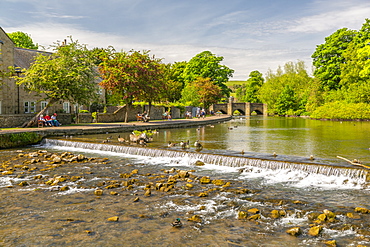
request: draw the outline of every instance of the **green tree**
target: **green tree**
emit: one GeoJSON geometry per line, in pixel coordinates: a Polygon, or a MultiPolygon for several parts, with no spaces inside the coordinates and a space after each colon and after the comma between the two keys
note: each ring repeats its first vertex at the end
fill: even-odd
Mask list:
{"type": "Polygon", "coordinates": [[[38,44],[34,44],[34,43],[31,37],[26,33],[19,31],[7,34],[11,39],[15,45],[17,47],[37,50],[38,48],[38,44]]]}
{"type": "Polygon", "coordinates": [[[263,84],[264,82],[263,74],[258,71],[252,71],[249,75],[249,77],[247,81],[243,86],[243,87],[237,89],[236,91],[236,95],[238,99],[243,102],[257,103],[261,103],[257,96],[259,90],[263,84]]]}
{"type": "Polygon", "coordinates": [[[296,104],[294,106],[291,110],[295,112],[289,113],[291,114],[300,115],[305,112],[305,107],[309,97],[311,96],[312,89],[315,85],[313,82],[313,78],[309,76],[305,68],[305,65],[303,61],[299,61],[295,63],[289,62],[284,65],[284,70],[280,66],[275,73],[270,70],[266,76],[266,82],[262,86],[258,92],[258,97],[261,102],[268,104],[268,111],[271,113],[278,113],[278,108],[281,108],[280,102],[278,102],[279,97],[281,97],[282,92],[287,90],[286,87],[287,86],[294,91],[296,104]]]}
{"type": "Polygon", "coordinates": [[[366,20],[362,27],[358,32],[344,54],[345,62],[341,67],[341,83],[343,90],[342,92],[347,102],[358,103],[370,103],[370,96],[369,92],[370,84],[370,59],[370,44],[370,19],[366,19],[366,20]]]}
{"type": "Polygon", "coordinates": [[[280,115],[284,115],[289,114],[289,113],[294,114],[293,112],[297,109],[297,99],[294,91],[289,84],[284,87],[284,89],[280,94],[277,99],[275,106],[276,113],[280,115]]]}
{"type": "Polygon", "coordinates": [[[315,51],[312,55],[313,60],[313,64],[315,68],[314,75],[317,78],[321,81],[323,89],[328,90],[335,90],[340,88],[341,65],[345,63],[345,59],[343,54],[346,50],[356,34],[356,31],[350,30],[346,28],[343,28],[338,30],[329,36],[325,38],[325,43],[317,46],[315,51]]]}
{"type": "Polygon", "coordinates": [[[89,52],[85,45],[82,45],[72,39],[69,44],[62,44],[57,43],[54,47],[55,53],[49,54],[41,54],[36,57],[34,62],[29,69],[25,70],[23,77],[14,77],[18,84],[24,86],[26,90],[35,92],[41,96],[43,100],[48,101],[47,106],[43,109],[30,121],[24,124],[22,127],[27,127],[31,126],[37,121],[38,117],[46,111],[51,105],[60,100],[66,100],[72,103],[84,104],[88,104],[98,96],[97,92],[98,88],[94,81],[97,73],[93,63],[89,56],[89,52]]]}
{"type": "Polygon", "coordinates": [[[195,81],[199,77],[205,78],[209,78],[213,83],[221,88],[222,93],[225,97],[229,97],[231,90],[227,87],[226,83],[232,75],[234,71],[226,66],[219,63],[223,61],[223,56],[217,56],[209,51],[203,51],[192,58],[187,64],[181,76],[183,79],[185,84],[195,81]]]}
{"type": "MultiPolygon", "coordinates": [[[[126,103],[128,108],[130,107],[134,99],[146,101],[149,105],[159,97],[163,88],[165,71],[165,66],[162,64],[160,59],[156,59],[154,56],[150,56],[148,51],[141,52],[137,51],[132,51],[128,52],[117,52],[110,54],[104,58],[102,63],[99,66],[99,70],[104,80],[99,85],[115,94],[120,95],[124,103],[126,103]]],[[[126,112],[125,120],[127,123],[127,110],[126,112]]]]}
{"type": "Polygon", "coordinates": [[[194,105],[203,107],[206,109],[208,109],[210,105],[218,102],[222,97],[222,92],[221,88],[213,83],[210,78],[205,78],[199,77],[194,81],[188,84],[184,89],[183,98],[183,102],[188,105],[194,105]]]}

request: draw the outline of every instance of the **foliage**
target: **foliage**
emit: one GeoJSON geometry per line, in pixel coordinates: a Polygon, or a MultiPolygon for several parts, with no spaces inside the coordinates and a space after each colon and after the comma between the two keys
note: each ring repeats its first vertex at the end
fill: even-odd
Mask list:
{"type": "Polygon", "coordinates": [[[210,78],[205,78],[199,77],[194,81],[187,84],[183,91],[183,103],[189,103],[194,106],[201,106],[207,109],[210,105],[218,102],[222,97],[222,89],[218,86],[213,83],[210,78]]]}
{"type": "Polygon", "coordinates": [[[26,33],[19,31],[11,33],[9,33],[7,34],[13,42],[14,43],[16,47],[24,48],[37,50],[38,48],[38,44],[34,44],[34,43],[31,37],[26,33]]]}
{"type": "Polygon", "coordinates": [[[153,101],[160,100],[159,98],[163,89],[164,82],[165,66],[161,61],[162,60],[149,55],[149,51],[140,52],[131,50],[130,52],[115,52],[107,55],[102,58],[103,62],[99,66],[99,70],[104,80],[100,82],[101,86],[115,94],[120,95],[125,103],[130,104],[134,99],[142,101],[148,102],[150,106],[153,101]]]}
{"type": "Polygon", "coordinates": [[[41,141],[43,137],[41,135],[34,132],[23,132],[19,133],[15,133],[5,134],[1,136],[0,141],[0,148],[9,148],[23,146],[31,144],[35,144],[41,141]]]}
{"type": "Polygon", "coordinates": [[[283,112],[288,111],[287,106],[290,105],[295,115],[300,115],[305,112],[305,106],[312,91],[312,87],[315,86],[313,79],[308,74],[305,68],[305,65],[303,61],[299,61],[295,63],[289,62],[285,64],[284,69],[280,68],[275,73],[269,70],[266,77],[266,82],[262,86],[258,92],[258,99],[262,102],[268,104],[268,112],[274,114],[287,114],[283,112]],[[282,101],[285,97],[286,98],[295,103],[290,102],[285,105],[282,101]],[[292,98],[291,89],[294,93],[294,99],[292,98]],[[291,94],[288,98],[288,93],[291,94]]]}
{"type": "Polygon", "coordinates": [[[165,76],[165,82],[163,85],[162,95],[161,98],[166,101],[169,102],[173,102],[177,101],[181,99],[181,93],[185,85],[183,80],[181,76],[186,66],[187,62],[174,62],[176,63],[166,65],[165,76]]]}
{"type": "Polygon", "coordinates": [[[283,91],[282,91],[277,99],[275,106],[276,113],[280,115],[285,115],[290,110],[295,110],[297,107],[297,99],[294,91],[291,87],[290,85],[286,85],[283,91]]]}
{"type": "Polygon", "coordinates": [[[325,43],[317,46],[316,50],[312,55],[313,60],[313,64],[315,67],[314,76],[321,80],[322,86],[325,90],[334,90],[340,88],[340,80],[341,70],[340,68],[343,63],[345,63],[345,59],[343,55],[350,43],[353,39],[357,31],[350,30],[346,28],[343,28],[338,30],[328,37],[325,38],[325,43]]]}
{"type": "Polygon", "coordinates": [[[79,113],[89,113],[89,111],[87,110],[79,110],[79,113]]]}
{"type": "Polygon", "coordinates": [[[345,119],[349,120],[364,119],[370,119],[370,105],[365,103],[349,103],[342,101],[333,102],[327,103],[322,106],[318,107],[311,115],[312,118],[323,119],[345,119]]]}
{"type": "Polygon", "coordinates": [[[61,44],[57,43],[54,47],[56,53],[48,54],[46,53],[40,54],[35,58],[35,62],[31,64],[30,68],[26,70],[23,77],[14,77],[18,85],[23,85],[26,90],[35,92],[45,100],[49,102],[45,109],[44,109],[36,115],[36,119],[32,119],[28,124],[29,127],[37,118],[41,114],[51,105],[60,100],[70,101],[71,103],[88,104],[98,97],[97,91],[98,89],[97,85],[94,81],[97,74],[96,70],[89,56],[89,53],[86,47],[71,39],[69,44],[61,44]]]}
{"type": "Polygon", "coordinates": [[[203,51],[195,56],[187,63],[185,68],[181,76],[185,84],[185,86],[200,77],[205,78],[209,78],[216,85],[220,87],[224,96],[229,97],[231,91],[225,84],[233,74],[234,70],[231,69],[224,65],[221,65],[220,62],[224,60],[222,56],[217,56],[209,51],[203,51]]]}
{"type": "Polygon", "coordinates": [[[249,74],[249,78],[243,86],[239,87],[236,91],[236,96],[238,100],[239,101],[244,102],[257,103],[261,103],[257,96],[259,90],[263,84],[264,82],[263,74],[258,71],[253,71],[249,74]]]}
{"type": "Polygon", "coordinates": [[[146,130],[142,131],[134,130],[133,133],[135,136],[138,136],[142,134],[146,134],[146,136],[150,138],[151,137],[154,135],[153,130],[146,130]]]}

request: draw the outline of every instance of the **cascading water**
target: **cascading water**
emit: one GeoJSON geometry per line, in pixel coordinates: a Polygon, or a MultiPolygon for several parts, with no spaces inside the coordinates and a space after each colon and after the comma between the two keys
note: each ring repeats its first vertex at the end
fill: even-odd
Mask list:
{"type": "Polygon", "coordinates": [[[247,167],[253,167],[268,170],[281,170],[300,171],[312,174],[318,174],[326,176],[346,177],[351,179],[355,179],[359,183],[363,184],[368,182],[370,175],[368,170],[358,168],[344,167],[320,164],[306,163],[298,163],[282,161],[261,159],[223,155],[176,150],[168,150],[164,149],[143,147],[125,146],[114,145],[94,143],[79,142],[62,140],[48,139],[43,139],[43,145],[60,146],[105,151],[135,155],[153,157],[167,157],[171,158],[178,157],[185,157],[196,160],[201,160],[206,163],[219,166],[225,166],[242,168],[247,167]]]}

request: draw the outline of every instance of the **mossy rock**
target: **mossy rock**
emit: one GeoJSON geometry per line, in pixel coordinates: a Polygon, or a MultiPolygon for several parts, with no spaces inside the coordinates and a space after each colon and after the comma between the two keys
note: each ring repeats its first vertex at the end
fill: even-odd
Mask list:
{"type": "Polygon", "coordinates": [[[222,180],[218,179],[216,180],[212,180],[212,184],[219,186],[222,186],[226,183],[222,180]]]}
{"type": "Polygon", "coordinates": [[[260,212],[259,209],[255,208],[251,208],[253,209],[248,209],[248,212],[254,214],[258,214],[260,212]]]}
{"type": "Polygon", "coordinates": [[[94,192],[95,195],[99,196],[103,195],[103,190],[101,189],[96,189],[94,192]]]}
{"type": "Polygon", "coordinates": [[[329,241],[325,241],[325,244],[328,246],[332,247],[336,247],[337,245],[336,240],[327,240],[329,241]]]}
{"type": "Polygon", "coordinates": [[[260,214],[256,214],[254,215],[253,215],[249,217],[248,216],[248,220],[257,220],[261,219],[261,215],[260,214]]]}
{"type": "Polygon", "coordinates": [[[275,219],[280,218],[280,212],[277,210],[272,210],[270,214],[271,214],[271,217],[275,219]]]}
{"type": "Polygon", "coordinates": [[[20,133],[10,133],[0,134],[1,135],[0,142],[0,149],[19,147],[25,146],[27,145],[36,144],[40,142],[43,138],[44,137],[40,134],[33,132],[22,132],[20,133]]]}

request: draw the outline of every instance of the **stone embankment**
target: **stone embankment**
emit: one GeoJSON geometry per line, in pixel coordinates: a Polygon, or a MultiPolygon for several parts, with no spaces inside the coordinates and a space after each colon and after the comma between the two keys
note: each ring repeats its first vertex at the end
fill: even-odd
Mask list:
{"type": "Polygon", "coordinates": [[[98,123],[78,125],[71,125],[55,127],[33,128],[4,128],[0,130],[0,149],[18,147],[38,143],[45,137],[71,135],[99,134],[108,133],[130,132],[134,130],[143,131],[141,130],[152,129],[150,130],[169,128],[184,128],[217,123],[230,120],[233,117],[225,115],[226,116],[214,116],[203,118],[164,120],[166,121],[137,122],[138,121],[126,123],[121,122],[111,123],[98,123]]]}

